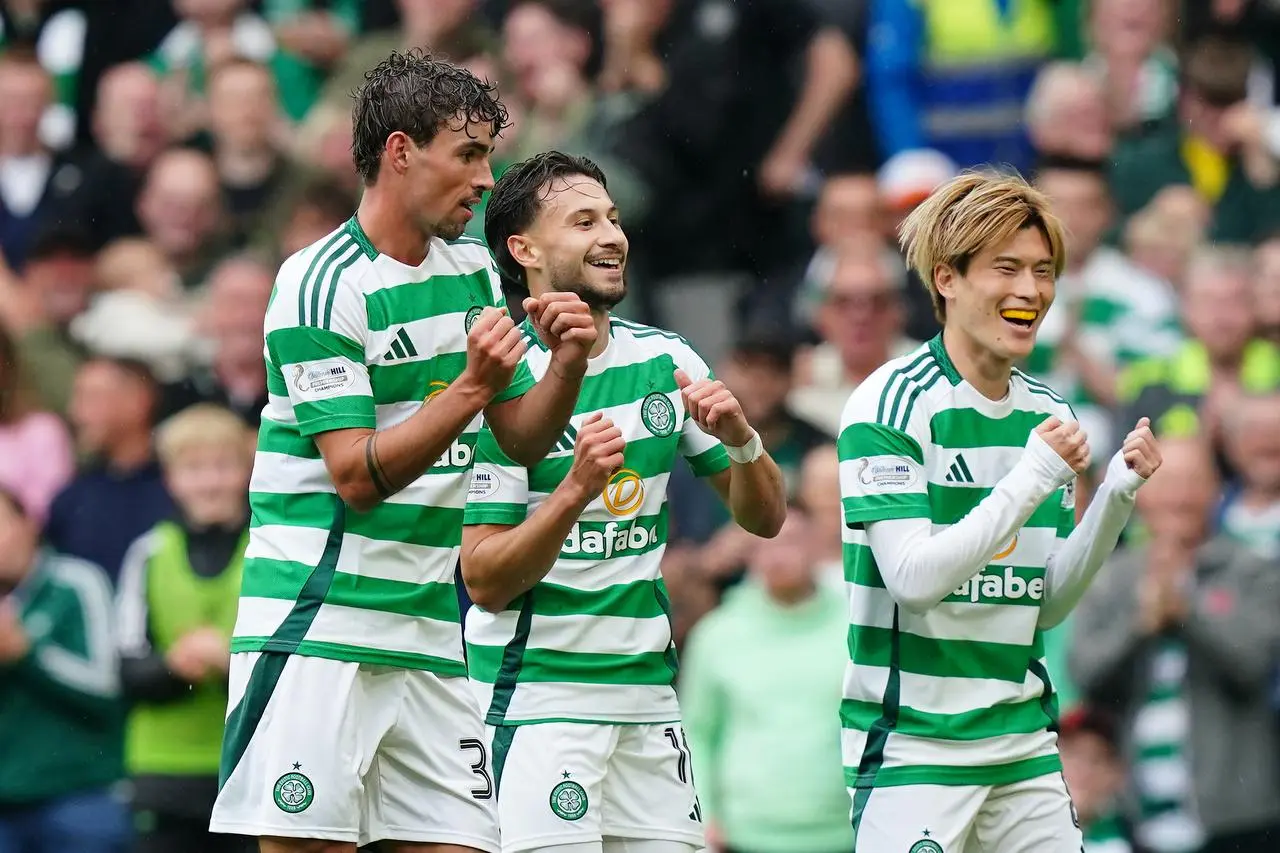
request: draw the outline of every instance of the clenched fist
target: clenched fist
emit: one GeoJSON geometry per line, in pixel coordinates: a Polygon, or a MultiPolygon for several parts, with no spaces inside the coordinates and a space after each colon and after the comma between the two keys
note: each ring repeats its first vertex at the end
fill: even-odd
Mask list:
{"type": "Polygon", "coordinates": [[[1091,459],[1087,438],[1076,421],[1064,423],[1057,417],[1050,417],[1036,427],[1035,432],[1079,475],[1087,472],[1091,459]]]}
{"type": "Polygon", "coordinates": [[[621,430],[598,411],[587,418],[580,429],[575,444],[574,460],[568,478],[579,490],[580,498],[590,500],[603,491],[613,473],[623,466],[625,443],[621,430]]]}
{"type": "Polygon", "coordinates": [[[1127,466],[1144,479],[1148,479],[1161,465],[1162,457],[1156,440],[1150,428],[1150,420],[1144,416],[1138,422],[1135,427],[1127,436],[1122,446],[1121,453],[1127,466]]]}
{"type": "Polygon", "coordinates": [[[506,389],[510,383],[516,368],[527,347],[521,333],[504,309],[489,306],[483,309],[467,336],[467,365],[458,380],[467,387],[479,390],[489,399],[506,389]]]}
{"type": "Polygon", "coordinates": [[[553,360],[585,371],[587,358],[597,339],[597,330],[588,305],[576,294],[567,292],[548,292],[537,298],[529,297],[523,301],[522,306],[530,318],[542,341],[553,354],[553,360]]]}
{"type": "Polygon", "coordinates": [[[677,369],[674,373],[687,412],[703,431],[731,447],[742,447],[752,440],[753,431],[745,416],[738,400],[721,381],[708,379],[692,382],[684,371],[677,369]]]}

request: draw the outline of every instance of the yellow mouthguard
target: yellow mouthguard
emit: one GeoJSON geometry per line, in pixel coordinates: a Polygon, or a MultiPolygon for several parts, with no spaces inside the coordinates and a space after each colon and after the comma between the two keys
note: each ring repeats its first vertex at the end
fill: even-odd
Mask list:
{"type": "Polygon", "coordinates": [[[1000,312],[1001,316],[1007,319],[1012,319],[1023,320],[1033,322],[1037,316],[1037,312],[1031,310],[1021,309],[1005,309],[1000,312]]]}

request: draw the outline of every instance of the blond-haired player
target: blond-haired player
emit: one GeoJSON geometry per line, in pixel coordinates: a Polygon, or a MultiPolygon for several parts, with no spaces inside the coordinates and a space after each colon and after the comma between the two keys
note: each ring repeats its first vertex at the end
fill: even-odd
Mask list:
{"type": "Polygon", "coordinates": [[[1064,265],[1063,232],[1045,197],[1018,177],[975,171],[943,185],[904,222],[900,235],[909,260],[929,289],[943,332],[918,350],[884,365],[856,390],[845,407],[839,440],[850,652],[841,710],[843,751],[858,852],[949,853],[978,850],[1012,853],[1078,852],[1082,845],[1056,750],[1056,699],[1043,659],[1041,631],[1059,623],[1078,601],[1129,518],[1137,489],[1161,462],[1147,422],[1139,422],[1107,467],[1105,479],[1079,526],[1074,525],[1074,479],[1089,463],[1089,445],[1065,400],[1012,366],[1030,351],[1064,265]]]}

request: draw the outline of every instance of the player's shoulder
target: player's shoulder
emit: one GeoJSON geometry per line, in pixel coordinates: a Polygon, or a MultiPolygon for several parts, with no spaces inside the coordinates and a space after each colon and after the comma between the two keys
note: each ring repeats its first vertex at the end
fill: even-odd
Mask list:
{"type": "Polygon", "coordinates": [[[852,423],[869,422],[906,431],[914,416],[931,402],[933,396],[929,394],[946,372],[931,344],[925,343],[901,356],[891,359],[879,367],[858,386],[847,401],[840,420],[842,428],[852,423]]]}
{"type": "Polygon", "coordinates": [[[448,240],[437,237],[432,240],[427,260],[428,268],[432,275],[440,275],[473,274],[480,271],[490,271],[494,269],[494,261],[485,243],[477,238],[464,235],[456,239],[448,240]]]}
{"type": "MultiPolygon", "coordinates": [[[[329,294],[349,290],[360,292],[362,281],[370,269],[377,254],[358,230],[352,228],[349,220],[318,240],[292,254],[282,262],[276,277],[273,307],[293,307],[302,314],[309,313],[312,304],[322,305],[330,300],[329,294]],[[292,301],[280,302],[284,297],[292,297],[292,301]]],[[[308,321],[306,316],[299,316],[298,322],[305,325],[308,321]]]]}
{"type": "Polygon", "coordinates": [[[1064,421],[1075,420],[1076,415],[1069,401],[1045,383],[1028,375],[1022,371],[1015,368],[1011,377],[1011,393],[1015,395],[1017,407],[1025,411],[1041,412],[1048,416],[1055,416],[1064,421]]]}
{"type": "Polygon", "coordinates": [[[617,317],[610,317],[610,333],[616,342],[625,349],[632,350],[654,357],[669,355],[680,367],[693,363],[705,363],[701,356],[690,342],[684,337],[676,332],[617,317]]]}

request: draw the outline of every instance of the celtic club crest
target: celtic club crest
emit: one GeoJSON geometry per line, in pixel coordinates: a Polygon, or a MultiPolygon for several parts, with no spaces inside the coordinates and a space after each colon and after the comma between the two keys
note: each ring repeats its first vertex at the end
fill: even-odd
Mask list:
{"type": "Polygon", "coordinates": [[[642,402],[641,413],[641,418],[644,425],[652,434],[658,437],[666,437],[671,435],[675,429],[676,419],[676,411],[670,399],[664,394],[656,392],[647,395],[642,402]]]}
{"type": "Polygon", "coordinates": [[[559,783],[552,789],[549,800],[551,809],[555,815],[565,820],[574,821],[581,819],[588,812],[588,798],[585,789],[575,781],[565,781],[559,783]]]}
{"type": "Polygon", "coordinates": [[[310,806],[314,798],[314,788],[307,776],[297,772],[291,772],[283,775],[276,781],[273,791],[273,799],[278,808],[287,813],[294,814],[302,812],[310,806]]]}

